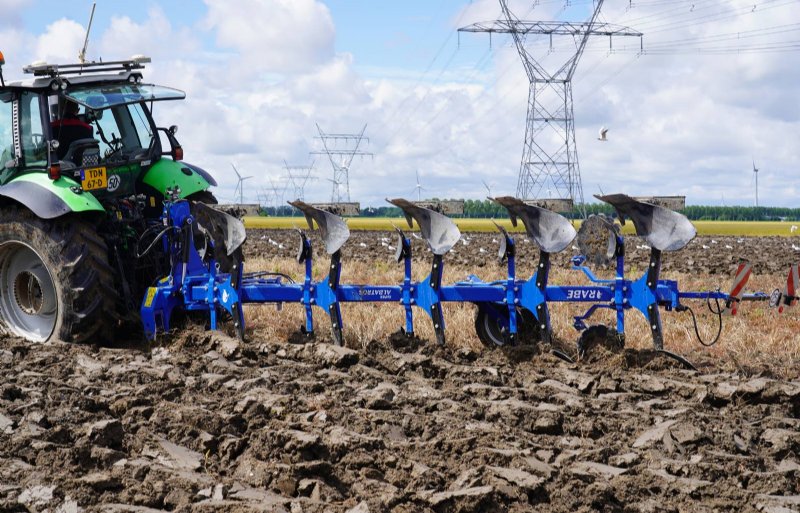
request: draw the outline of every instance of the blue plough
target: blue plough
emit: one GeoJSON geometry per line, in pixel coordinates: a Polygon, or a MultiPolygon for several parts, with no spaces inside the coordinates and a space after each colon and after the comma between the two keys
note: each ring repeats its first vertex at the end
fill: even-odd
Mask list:
{"type": "MultiPolygon", "coordinates": [[[[222,254],[229,260],[245,240],[241,221],[209,207],[180,200],[165,203],[163,215],[164,230],[162,244],[171,261],[171,273],[148,289],[140,310],[146,336],[152,340],[159,331],[168,331],[175,310],[207,313],[211,329],[217,329],[221,312],[230,314],[239,337],[245,336],[244,304],[297,303],[304,305],[305,321],[301,331],[311,336],[314,332],[314,306],[329,315],[333,342],[343,344],[342,302],[386,302],[399,304],[405,309],[404,333],[414,335],[414,307],[423,310],[432,321],[437,343],[445,344],[445,321],[442,310],[443,302],[468,302],[477,305],[476,330],[480,339],[489,346],[552,340],[549,303],[589,303],[586,312],[574,318],[574,327],[586,336],[594,332],[587,322],[601,308],[616,312],[616,327],[612,331],[619,342],[624,343],[625,313],[636,309],[648,320],[655,350],[689,363],[664,349],[660,310],[688,311],[682,300],[705,300],[712,312],[719,315],[720,331],[723,313],[734,314],[741,300],[768,300],[766,293],[743,294],[744,287],[750,275],[749,265],[741,262],[732,291],[680,291],[677,281],[660,279],[662,252],[680,250],[697,234],[692,224],[679,213],[619,194],[597,198],[614,206],[621,223],[631,219],[638,235],[645,238],[651,249],[647,270],[634,280],[625,276],[625,241],[614,224],[607,218],[593,217],[584,222],[581,232],[593,230],[605,238],[606,255],[615,265],[614,279],[598,279],[586,264],[584,255],[572,258],[573,269],[582,271],[590,285],[549,285],[550,255],[565,250],[578,235],[569,220],[556,213],[507,196],[492,199],[507,209],[514,227],[521,220],[528,236],[541,251],[535,272],[527,280],[516,277],[516,240],[498,224],[502,236],[498,256],[506,263],[507,277],[501,281],[485,282],[473,275],[452,284],[443,284],[444,257],[462,236],[454,222],[444,215],[402,199],[388,200],[403,211],[410,228],[415,220],[433,255],[429,276],[420,282],[412,280],[412,248],[410,239],[398,228],[396,258],[405,268],[401,285],[346,284],[341,281],[341,249],[349,237],[349,230],[343,218],[300,201],[290,203],[304,213],[310,229],[317,225],[330,261],[328,275],[319,281],[314,279],[312,243],[301,230],[297,261],[305,266],[304,281],[296,283],[268,272],[245,274],[242,260],[234,260],[227,272],[220,272],[215,256],[222,254]],[[207,246],[199,250],[198,234],[203,234],[207,246]],[[716,311],[711,306],[711,300],[718,302],[716,311]]],[[[588,337],[582,336],[578,344],[579,354],[586,350],[588,337]]]]}

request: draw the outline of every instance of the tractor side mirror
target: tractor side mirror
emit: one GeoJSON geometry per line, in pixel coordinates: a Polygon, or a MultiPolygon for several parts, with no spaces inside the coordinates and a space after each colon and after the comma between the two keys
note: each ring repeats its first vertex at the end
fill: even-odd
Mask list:
{"type": "Polygon", "coordinates": [[[177,125],[173,125],[168,128],[159,127],[157,130],[165,134],[170,146],[170,151],[162,151],[161,155],[171,156],[174,161],[183,160],[183,150],[176,138],[175,135],[178,129],[177,125]]]}

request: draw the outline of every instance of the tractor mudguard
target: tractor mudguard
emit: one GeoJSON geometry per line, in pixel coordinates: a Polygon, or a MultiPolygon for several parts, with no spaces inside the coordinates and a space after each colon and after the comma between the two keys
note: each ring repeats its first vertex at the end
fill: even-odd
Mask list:
{"type": "Polygon", "coordinates": [[[147,171],[141,181],[163,194],[170,188],[179,187],[181,192],[180,197],[185,198],[194,193],[206,190],[211,186],[217,186],[216,182],[209,173],[195,166],[182,162],[177,162],[163,157],[153,164],[147,171]]]}
{"type": "Polygon", "coordinates": [[[54,182],[44,173],[29,173],[15,178],[10,182],[0,187],[0,196],[14,200],[28,208],[38,217],[44,219],[52,219],[74,212],[105,211],[99,201],[90,193],[77,193],[73,190],[80,190],[80,185],[75,181],[64,176],[54,182]]]}

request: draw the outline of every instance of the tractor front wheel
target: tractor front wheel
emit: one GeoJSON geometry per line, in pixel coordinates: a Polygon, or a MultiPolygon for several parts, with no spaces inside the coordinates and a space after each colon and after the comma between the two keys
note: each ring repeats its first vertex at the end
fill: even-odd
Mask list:
{"type": "Polygon", "coordinates": [[[25,209],[7,207],[0,210],[0,319],[4,328],[11,334],[36,342],[59,340],[71,342],[107,341],[117,318],[115,311],[117,296],[113,287],[113,272],[108,262],[108,247],[97,234],[93,225],[76,218],[53,220],[41,220],[25,209]]]}

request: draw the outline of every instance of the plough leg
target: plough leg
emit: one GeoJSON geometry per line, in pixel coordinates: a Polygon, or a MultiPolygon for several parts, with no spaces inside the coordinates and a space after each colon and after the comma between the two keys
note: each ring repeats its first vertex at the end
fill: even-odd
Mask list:
{"type": "Polygon", "coordinates": [[[661,251],[653,248],[651,254],[648,270],[646,277],[646,285],[651,295],[651,300],[647,306],[647,316],[653,340],[654,348],[659,351],[663,351],[663,334],[659,310],[657,301],[656,290],[659,278],[661,259],[661,251]]]}
{"type": "MultiPolygon", "coordinates": [[[[546,298],[546,290],[549,276],[550,264],[550,253],[541,250],[540,255],[540,259],[535,277],[536,279],[536,288],[540,291],[542,298],[546,298]]],[[[536,317],[539,323],[541,340],[546,343],[551,343],[552,337],[548,307],[545,300],[536,305],[536,317]]]]}
{"type": "Polygon", "coordinates": [[[441,302],[439,296],[439,292],[441,288],[441,284],[443,271],[443,260],[442,255],[434,255],[431,273],[429,280],[429,284],[434,294],[432,300],[430,307],[430,314],[433,321],[433,325],[437,341],[440,346],[445,345],[445,337],[444,332],[445,326],[443,313],[441,307],[441,302]]]}
{"type": "Polygon", "coordinates": [[[234,318],[234,325],[239,339],[244,341],[245,327],[245,322],[241,299],[239,292],[241,289],[244,263],[240,260],[234,264],[230,278],[230,284],[236,292],[237,301],[230,307],[234,318]]]}
{"type": "MultiPolygon", "coordinates": [[[[335,299],[329,306],[329,314],[331,322],[332,337],[335,344],[338,346],[343,346],[342,319],[339,301],[335,299]]],[[[336,298],[336,291],[339,285],[341,272],[341,254],[338,250],[331,255],[330,272],[328,279],[328,284],[333,294],[333,297],[336,298]]]]}

